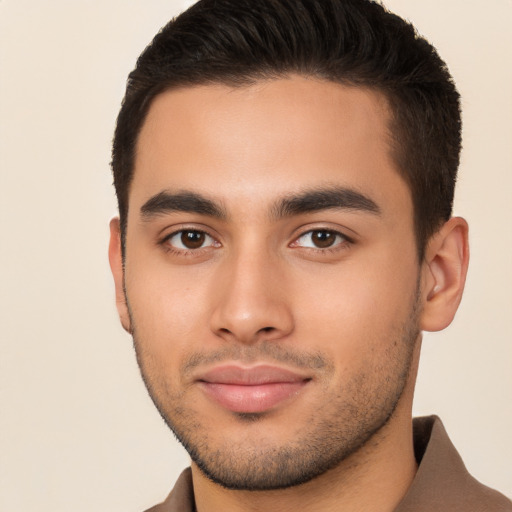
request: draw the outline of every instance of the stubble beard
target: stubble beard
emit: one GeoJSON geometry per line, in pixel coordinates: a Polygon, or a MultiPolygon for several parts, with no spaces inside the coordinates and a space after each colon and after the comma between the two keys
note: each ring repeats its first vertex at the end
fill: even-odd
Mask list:
{"type": "MultiPolygon", "coordinates": [[[[157,376],[136,330],[133,330],[133,341],[141,374],[150,396],[163,419],[204,475],[214,482],[228,489],[249,491],[282,489],[306,483],[335,467],[357,452],[379,433],[392,417],[403,394],[411,371],[416,343],[419,338],[418,300],[416,296],[408,319],[393,332],[394,342],[388,343],[389,349],[384,360],[375,364],[356,376],[334,395],[327,400],[308,418],[298,427],[291,425],[288,444],[274,445],[263,436],[239,441],[221,437],[221,433],[216,432],[217,439],[213,442],[209,425],[202,422],[200,413],[191,409],[184,398],[184,394],[169,389],[165,380],[157,376]]],[[[279,354],[279,360],[298,359],[295,354],[288,354],[269,342],[253,349],[263,356],[279,354]]],[[[264,413],[236,414],[241,429],[248,423],[264,422],[268,415],[264,413]]],[[[331,363],[324,361],[327,373],[332,367],[331,363]]]]}

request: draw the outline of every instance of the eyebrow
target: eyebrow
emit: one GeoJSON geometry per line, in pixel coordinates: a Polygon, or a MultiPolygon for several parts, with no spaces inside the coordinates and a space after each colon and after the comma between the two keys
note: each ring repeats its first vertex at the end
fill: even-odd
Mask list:
{"type": "MultiPolygon", "coordinates": [[[[330,209],[335,209],[368,212],[379,216],[381,212],[379,207],[373,200],[359,192],[349,188],[339,187],[329,187],[320,189],[308,190],[298,194],[292,194],[277,201],[271,209],[271,216],[277,219],[301,214],[330,209]]],[[[181,212],[194,213],[224,220],[227,216],[226,211],[220,205],[198,193],[190,191],[172,192],[164,190],[153,196],[144,203],[140,210],[142,219],[148,221],[157,216],[173,212],[181,212]]]]}
{"type": "Polygon", "coordinates": [[[313,190],[308,190],[299,194],[293,194],[278,201],[273,207],[272,211],[273,217],[280,218],[329,209],[349,210],[365,212],[377,215],[381,215],[381,209],[372,199],[353,189],[341,187],[329,187],[313,190]]]}
{"type": "Polygon", "coordinates": [[[146,201],[140,209],[142,219],[147,221],[157,216],[173,212],[182,212],[193,213],[222,219],[226,219],[226,214],[223,208],[211,200],[197,193],[186,191],[173,193],[169,191],[161,191],[146,201]]]}

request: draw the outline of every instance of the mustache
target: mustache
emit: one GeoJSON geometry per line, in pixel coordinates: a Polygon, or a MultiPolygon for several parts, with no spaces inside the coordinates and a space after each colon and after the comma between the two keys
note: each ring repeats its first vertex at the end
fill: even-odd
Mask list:
{"type": "Polygon", "coordinates": [[[284,347],[278,343],[263,341],[253,345],[231,345],[209,352],[200,352],[194,353],[187,357],[182,366],[181,373],[186,376],[193,372],[196,368],[222,362],[235,361],[245,364],[250,364],[255,362],[276,363],[284,364],[300,369],[313,370],[328,373],[334,370],[334,365],[324,355],[319,352],[305,352],[298,350],[293,350],[288,347],[284,347]]]}
{"type": "MultiPolygon", "coordinates": [[[[321,374],[330,375],[334,373],[335,369],[334,363],[320,351],[303,351],[293,348],[285,347],[278,342],[271,342],[263,340],[252,345],[234,344],[216,350],[196,352],[185,358],[179,373],[184,377],[190,376],[198,367],[218,363],[235,361],[247,365],[255,362],[270,363],[279,363],[304,370],[313,370],[321,374]]],[[[138,341],[137,331],[132,311],[128,297],[125,290],[125,296],[131,327],[131,334],[139,366],[140,362],[139,352],[141,347],[138,341]]]]}

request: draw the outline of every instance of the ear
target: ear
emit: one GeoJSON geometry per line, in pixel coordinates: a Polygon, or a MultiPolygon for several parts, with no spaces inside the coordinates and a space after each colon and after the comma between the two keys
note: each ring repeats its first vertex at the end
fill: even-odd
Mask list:
{"type": "Polygon", "coordinates": [[[116,304],[121,323],[124,329],[131,334],[132,329],[124,288],[124,269],[121,244],[120,221],[117,217],[110,221],[109,261],[115,285],[116,304]]]}
{"type": "Polygon", "coordinates": [[[444,329],[452,322],[462,297],[469,261],[468,230],[467,222],[463,218],[455,217],[447,221],[443,226],[430,240],[427,246],[422,269],[422,298],[423,308],[420,320],[421,329],[427,331],[438,331],[444,329]]]}

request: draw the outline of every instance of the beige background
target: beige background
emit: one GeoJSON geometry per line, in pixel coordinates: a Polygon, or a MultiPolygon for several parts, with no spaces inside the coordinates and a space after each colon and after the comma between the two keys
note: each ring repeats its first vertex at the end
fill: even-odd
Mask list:
{"type": "MultiPolygon", "coordinates": [[[[163,498],[187,460],[153,408],[138,375],[130,340],[118,325],[106,255],[108,219],[116,212],[109,168],[111,136],[126,77],[137,56],[161,25],[190,2],[164,0],[0,0],[0,259],[1,284],[0,325],[0,510],[137,512],[163,498]]],[[[512,369],[512,95],[511,36],[512,6],[511,0],[388,0],[387,5],[409,19],[434,42],[450,66],[464,98],[464,151],[456,208],[471,224],[472,264],[465,298],[453,327],[442,333],[426,337],[415,408],[416,414],[439,413],[474,476],[512,496],[512,369]]]]}

